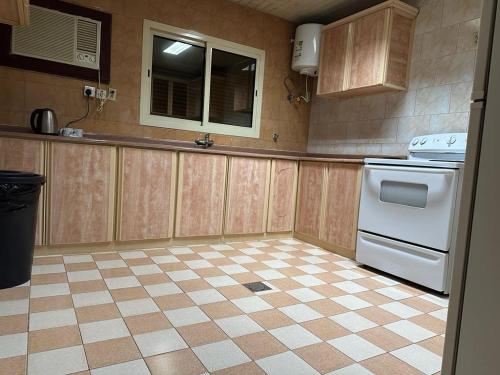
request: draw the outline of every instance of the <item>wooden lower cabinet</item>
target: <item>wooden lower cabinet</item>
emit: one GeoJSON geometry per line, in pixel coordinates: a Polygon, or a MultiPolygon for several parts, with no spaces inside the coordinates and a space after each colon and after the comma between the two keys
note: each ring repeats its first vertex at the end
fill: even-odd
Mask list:
{"type": "Polygon", "coordinates": [[[115,200],[116,149],[111,146],[104,146],[54,142],[50,146],[50,161],[48,177],[49,183],[49,204],[48,208],[49,226],[49,245],[55,245],[80,244],[108,242],[113,240],[113,231],[115,200]]]}
{"type": "Polygon", "coordinates": [[[362,165],[336,163],[327,165],[327,181],[325,189],[325,195],[324,218],[319,237],[321,241],[324,241],[344,250],[354,256],[356,240],[361,181],[362,165]]]}
{"type": "Polygon", "coordinates": [[[295,208],[297,187],[298,169],[298,162],[294,161],[276,159],[272,160],[271,175],[271,179],[268,216],[267,229],[268,232],[288,232],[293,230],[295,215],[295,208]]]}
{"type": "Polygon", "coordinates": [[[121,148],[119,155],[120,172],[119,177],[118,226],[117,237],[118,241],[164,239],[172,236],[175,191],[176,157],[175,152],[132,148],[121,148]]]}
{"type": "Polygon", "coordinates": [[[322,210],[322,205],[325,177],[325,164],[314,162],[301,162],[299,169],[299,179],[295,231],[314,238],[319,238],[322,210]]]}
{"type": "Polygon", "coordinates": [[[180,152],[179,157],[179,171],[177,193],[177,203],[175,233],[175,237],[189,237],[222,235],[226,173],[226,156],[198,153],[180,152]]]}
{"type": "Polygon", "coordinates": [[[226,204],[226,220],[224,234],[245,234],[264,233],[266,228],[269,186],[270,164],[270,160],[264,159],[241,157],[231,157],[229,161],[228,190],[226,204]]]}
{"type": "MultiPolygon", "coordinates": [[[[31,172],[39,174],[44,174],[44,154],[45,144],[43,141],[7,138],[0,138],[0,170],[9,170],[31,172]]],[[[39,199],[38,217],[35,241],[35,245],[41,245],[44,241],[44,207],[46,190],[44,185],[42,188],[39,199]]]]}

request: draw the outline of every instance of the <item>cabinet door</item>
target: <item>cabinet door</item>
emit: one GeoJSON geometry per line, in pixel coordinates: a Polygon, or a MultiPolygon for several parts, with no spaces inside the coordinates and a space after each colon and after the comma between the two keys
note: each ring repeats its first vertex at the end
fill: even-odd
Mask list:
{"type": "Polygon", "coordinates": [[[92,243],[107,242],[113,240],[113,228],[115,185],[116,151],[114,147],[108,146],[87,145],[67,143],[51,143],[51,149],[49,179],[49,241],[50,245],[92,243]]]}
{"type": "Polygon", "coordinates": [[[325,178],[325,164],[313,162],[301,162],[299,170],[299,181],[296,220],[295,228],[296,232],[316,238],[319,238],[321,218],[323,194],[323,186],[325,178]]]}
{"type": "Polygon", "coordinates": [[[266,221],[267,217],[269,175],[270,161],[266,159],[249,158],[241,157],[230,157],[229,180],[227,199],[225,234],[240,234],[261,233],[265,232],[266,221]]]}
{"type": "Polygon", "coordinates": [[[386,55],[386,46],[388,42],[388,29],[390,13],[390,9],[385,9],[368,15],[356,20],[351,23],[352,37],[352,44],[350,48],[351,52],[350,71],[348,83],[348,89],[354,89],[383,84],[386,55]]]}
{"type": "Polygon", "coordinates": [[[118,240],[122,241],[133,240],[140,240],[161,239],[170,237],[172,232],[173,216],[173,200],[175,192],[175,153],[167,151],[139,149],[133,148],[121,148],[120,153],[120,175],[119,190],[120,198],[119,211],[118,240]]]}
{"type": "MultiPolygon", "coordinates": [[[[44,174],[44,144],[42,141],[6,138],[0,138],[0,169],[32,172],[40,174],[44,174]]],[[[35,245],[40,245],[43,243],[44,219],[45,185],[42,188],[39,199],[38,216],[37,227],[36,232],[35,245]]]]}
{"type": "Polygon", "coordinates": [[[324,218],[320,235],[320,239],[334,246],[350,251],[354,252],[357,228],[359,200],[360,199],[361,165],[341,164],[330,164],[327,168],[327,176],[324,218]]]}
{"type": "Polygon", "coordinates": [[[322,95],[341,92],[346,88],[344,86],[345,80],[348,42],[349,38],[349,24],[345,24],[332,28],[323,30],[321,49],[317,94],[322,95]]]}
{"type": "Polygon", "coordinates": [[[270,197],[268,219],[267,232],[285,232],[293,230],[294,219],[296,198],[297,182],[297,169],[298,163],[294,161],[282,160],[272,160],[271,176],[270,197]]]}
{"type": "Polygon", "coordinates": [[[180,153],[179,162],[179,171],[177,201],[176,226],[175,233],[176,237],[184,237],[222,235],[223,211],[224,207],[226,172],[226,157],[222,155],[216,155],[197,153],[180,153]]]}

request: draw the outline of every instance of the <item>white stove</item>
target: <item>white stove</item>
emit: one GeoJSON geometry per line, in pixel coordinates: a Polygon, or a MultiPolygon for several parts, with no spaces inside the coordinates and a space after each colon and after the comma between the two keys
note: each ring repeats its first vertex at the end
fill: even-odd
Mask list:
{"type": "Polygon", "coordinates": [[[458,207],[467,135],[463,133],[450,133],[415,137],[408,146],[409,154],[408,159],[365,159],[359,218],[356,259],[362,263],[444,293],[448,293],[455,245],[458,207]]]}

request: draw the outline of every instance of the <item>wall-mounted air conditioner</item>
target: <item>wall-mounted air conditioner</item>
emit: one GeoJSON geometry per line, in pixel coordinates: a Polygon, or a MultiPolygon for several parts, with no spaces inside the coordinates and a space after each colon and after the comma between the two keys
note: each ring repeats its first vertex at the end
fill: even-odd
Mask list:
{"type": "Polygon", "coordinates": [[[11,53],[15,55],[19,55],[62,63],[99,70],[100,48],[100,33],[101,23],[98,21],[32,5],[30,5],[30,26],[14,26],[12,30],[11,53]]]}

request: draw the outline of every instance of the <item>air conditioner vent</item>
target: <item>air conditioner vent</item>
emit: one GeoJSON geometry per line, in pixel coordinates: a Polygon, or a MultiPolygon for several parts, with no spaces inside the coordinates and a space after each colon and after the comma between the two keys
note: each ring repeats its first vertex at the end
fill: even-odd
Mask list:
{"type": "Polygon", "coordinates": [[[77,21],[77,50],[82,51],[93,53],[97,53],[97,42],[98,30],[96,22],[92,22],[79,18],[77,21]]]}

